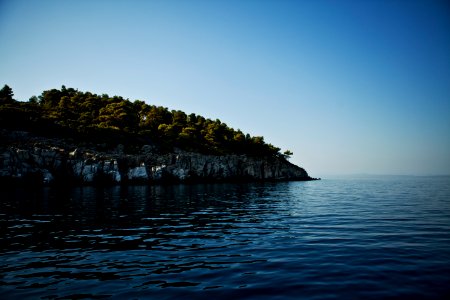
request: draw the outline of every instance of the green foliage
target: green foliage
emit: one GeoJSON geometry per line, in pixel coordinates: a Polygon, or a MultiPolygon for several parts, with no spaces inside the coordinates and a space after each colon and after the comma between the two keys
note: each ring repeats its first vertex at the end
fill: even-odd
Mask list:
{"type": "Polygon", "coordinates": [[[159,146],[161,150],[169,151],[176,147],[190,151],[195,151],[211,154],[227,154],[231,153],[264,156],[288,157],[291,153],[280,154],[280,149],[265,142],[263,137],[257,136],[253,137],[239,130],[235,130],[219,120],[211,120],[192,113],[188,115],[184,112],[179,110],[170,111],[164,107],[147,104],[143,101],[137,100],[133,102],[118,96],[111,97],[106,94],[98,95],[69,88],[53,89],[45,91],[38,97],[34,96],[30,98],[29,102],[17,102],[12,99],[13,94],[12,89],[6,86],[0,92],[0,125],[4,128],[26,130],[45,135],[76,138],[84,142],[89,141],[109,144],[112,148],[119,143],[126,144],[131,148],[150,143],[159,146]]]}
{"type": "Polygon", "coordinates": [[[289,159],[293,154],[293,152],[289,150],[287,150],[283,152],[283,156],[287,159],[289,159]]]}
{"type": "Polygon", "coordinates": [[[13,98],[13,91],[9,86],[5,84],[3,88],[0,91],[0,104],[4,104],[13,103],[16,101],[13,98]]]}
{"type": "Polygon", "coordinates": [[[30,96],[29,102],[35,104],[37,104],[39,100],[38,100],[37,96],[32,96],[31,98],[30,96]]]}

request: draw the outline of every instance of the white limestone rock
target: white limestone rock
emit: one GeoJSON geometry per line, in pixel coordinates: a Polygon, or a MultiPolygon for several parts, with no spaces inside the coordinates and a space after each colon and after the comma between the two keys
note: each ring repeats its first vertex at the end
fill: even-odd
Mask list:
{"type": "Polygon", "coordinates": [[[147,180],[148,178],[147,169],[146,171],[145,163],[140,163],[142,164],[138,167],[132,168],[128,170],[128,179],[131,180],[147,180]]]}

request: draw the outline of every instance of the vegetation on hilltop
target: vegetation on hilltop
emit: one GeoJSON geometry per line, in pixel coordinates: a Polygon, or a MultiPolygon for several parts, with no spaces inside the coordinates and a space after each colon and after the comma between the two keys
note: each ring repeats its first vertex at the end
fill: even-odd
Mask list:
{"type": "Polygon", "coordinates": [[[129,150],[145,144],[152,144],[157,146],[163,151],[170,151],[175,147],[190,151],[196,151],[209,154],[228,154],[232,153],[241,154],[289,157],[293,153],[288,150],[281,154],[279,148],[265,142],[263,137],[246,135],[240,130],[235,130],[219,120],[211,120],[193,113],[188,115],[184,112],[179,110],[170,110],[164,107],[147,104],[143,101],[137,100],[133,102],[118,96],[111,97],[106,94],[98,95],[88,92],[83,92],[63,86],[59,89],[46,90],[39,96],[32,96],[28,102],[20,102],[13,99],[13,90],[6,84],[0,91],[0,126],[7,129],[28,131],[40,135],[73,139],[77,142],[102,143],[112,147],[120,143],[125,145],[129,150]]]}

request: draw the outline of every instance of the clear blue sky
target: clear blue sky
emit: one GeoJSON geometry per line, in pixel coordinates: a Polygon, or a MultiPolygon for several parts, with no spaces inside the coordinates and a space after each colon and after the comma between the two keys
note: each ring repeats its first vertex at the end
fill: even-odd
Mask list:
{"type": "Polygon", "coordinates": [[[294,152],[291,161],[306,168],[312,176],[359,173],[378,174],[450,174],[450,4],[446,1],[319,1],[253,1],[249,0],[235,1],[132,1],[44,1],[0,0],[0,85],[7,84],[13,88],[16,99],[25,101],[47,89],[59,88],[63,85],[101,94],[120,95],[131,100],[140,99],[150,103],[222,120],[232,127],[254,135],[263,135],[267,142],[294,152]]]}

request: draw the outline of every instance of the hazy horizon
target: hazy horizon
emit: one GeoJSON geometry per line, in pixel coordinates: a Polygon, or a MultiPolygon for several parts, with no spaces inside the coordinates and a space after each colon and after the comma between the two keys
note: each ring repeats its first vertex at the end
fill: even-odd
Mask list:
{"type": "Polygon", "coordinates": [[[262,135],[267,142],[294,153],[290,161],[305,168],[312,177],[365,174],[374,175],[450,175],[450,6],[447,1],[133,1],[19,1],[0,1],[0,36],[3,42],[0,48],[0,85],[8,84],[13,90],[17,100],[25,101],[47,89],[65,86],[100,94],[118,95],[128,98],[221,120],[232,127],[254,135],[262,135]]]}

